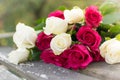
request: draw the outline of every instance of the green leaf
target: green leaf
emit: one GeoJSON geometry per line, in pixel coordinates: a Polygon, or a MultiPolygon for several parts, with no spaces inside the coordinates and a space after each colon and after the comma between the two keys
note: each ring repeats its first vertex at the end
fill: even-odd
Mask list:
{"type": "Polygon", "coordinates": [[[117,34],[115,38],[120,41],[120,34],[117,34]]]}
{"type": "Polygon", "coordinates": [[[100,25],[97,29],[98,33],[100,31],[106,31],[106,32],[110,29],[111,25],[109,24],[100,24],[100,25]]]}
{"type": "Polygon", "coordinates": [[[102,42],[106,41],[105,40],[106,32],[102,31],[101,30],[100,34],[102,38],[102,42]]]}
{"type": "Polygon", "coordinates": [[[45,23],[41,23],[34,27],[34,28],[36,31],[41,30],[39,31],[43,30],[43,27],[45,27],[45,23]]]}
{"type": "Polygon", "coordinates": [[[112,38],[108,37],[105,37],[105,41],[110,40],[112,38]]]}
{"type": "Polygon", "coordinates": [[[45,18],[43,18],[39,19],[36,23],[39,24],[33,28],[37,31],[40,30],[43,30],[43,27],[45,27],[45,18]]]}
{"type": "Polygon", "coordinates": [[[67,8],[65,6],[61,6],[59,7],[55,10],[59,10],[63,11],[67,8]]]}
{"type": "Polygon", "coordinates": [[[32,60],[40,60],[40,53],[41,53],[36,46],[35,48],[31,49],[30,52],[29,58],[30,62],[32,60]]]}
{"type": "Polygon", "coordinates": [[[116,13],[112,13],[107,15],[103,17],[103,24],[112,24],[120,20],[120,12],[114,12],[116,13]]]}
{"type": "Polygon", "coordinates": [[[101,32],[101,36],[104,36],[102,37],[106,36],[106,32],[102,31],[101,32]]]}
{"type": "Polygon", "coordinates": [[[39,19],[35,22],[36,24],[45,23],[46,18],[41,18],[39,19]]]}
{"type": "Polygon", "coordinates": [[[71,36],[73,41],[77,41],[76,34],[77,33],[74,29],[71,36]]]}
{"type": "Polygon", "coordinates": [[[99,7],[101,8],[99,8],[103,16],[103,24],[111,24],[115,23],[120,20],[120,15],[119,17],[120,13],[120,9],[119,2],[118,0],[107,0],[99,7]]]}
{"type": "Polygon", "coordinates": [[[105,15],[118,11],[118,7],[120,5],[117,3],[120,3],[114,0],[107,0],[99,7],[101,8],[99,8],[103,16],[104,15],[105,15]]]}
{"type": "Polygon", "coordinates": [[[109,29],[109,33],[110,33],[112,37],[114,37],[118,34],[120,33],[120,25],[116,25],[114,26],[109,29]]]}

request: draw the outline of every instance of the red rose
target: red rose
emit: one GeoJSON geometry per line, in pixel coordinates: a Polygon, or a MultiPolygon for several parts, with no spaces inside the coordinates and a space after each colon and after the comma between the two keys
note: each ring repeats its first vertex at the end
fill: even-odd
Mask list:
{"type": "Polygon", "coordinates": [[[91,27],[98,27],[99,25],[102,20],[102,16],[100,12],[99,12],[97,7],[95,6],[91,6],[87,8],[86,7],[85,14],[86,24],[91,27]]]}
{"type": "Polygon", "coordinates": [[[47,35],[43,32],[39,33],[36,41],[36,45],[38,48],[38,49],[42,51],[46,49],[50,48],[50,42],[53,37],[53,35],[47,35]]]}
{"type": "Polygon", "coordinates": [[[101,42],[101,37],[98,33],[97,31],[93,30],[90,28],[86,26],[84,26],[80,28],[76,35],[76,36],[78,40],[79,41],[85,45],[90,47],[92,49],[97,49],[99,46],[101,42]]]}
{"type": "Polygon", "coordinates": [[[64,51],[61,55],[62,59],[64,59],[64,67],[67,68],[77,69],[81,68],[82,69],[87,67],[89,63],[90,64],[92,61],[92,57],[91,57],[89,52],[87,48],[83,45],[82,45],[77,44],[73,46],[69,49],[64,51]]]}
{"type": "Polygon", "coordinates": [[[41,59],[45,62],[47,63],[51,63],[54,64],[58,66],[62,66],[63,62],[63,61],[60,56],[56,55],[55,56],[53,52],[54,51],[47,49],[41,53],[40,58],[41,59]]]}
{"type": "Polygon", "coordinates": [[[64,19],[64,15],[62,11],[58,10],[57,10],[53,12],[52,12],[47,16],[49,17],[53,17],[51,16],[56,17],[63,19],[64,19]]]}
{"type": "Polygon", "coordinates": [[[90,50],[91,55],[93,58],[94,63],[95,62],[99,61],[103,61],[104,60],[101,56],[100,54],[100,50],[98,49],[94,49],[96,50],[90,50]]]}

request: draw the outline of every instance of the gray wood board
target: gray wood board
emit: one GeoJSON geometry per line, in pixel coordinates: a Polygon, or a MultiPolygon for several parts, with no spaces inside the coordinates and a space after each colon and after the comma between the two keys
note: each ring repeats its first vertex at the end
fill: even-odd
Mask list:
{"type": "Polygon", "coordinates": [[[0,80],[22,80],[20,78],[9,71],[8,72],[7,68],[2,65],[0,65],[0,80]]]}
{"type": "Polygon", "coordinates": [[[84,70],[80,70],[79,72],[85,74],[95,77],[99,78],[103,80],[120,80],[120,64],[118,64],[110,65],[104,62],[95,62],[97,63],[92,63],[92,64],[88,66],[89,67],[84,70]]]}
{"type": "Polygon", "coordinates": [[[16,65],[9,63],[9,62],[6,57],[6,54],[7,56],[8,52],[11,52],[7,49],[2,49],[2,52],[0,51],[2,53],[3,53],[5,54],[1,54],[0,57],[0,63],[6,66],[7,68],[8,66],[8,69],[16,74],[20,77],[24,78],[28,80],[99,80],[101,79],[97,79],[97,78],[82,74],[76,71],[71,70],[59,67],[56,66],[51,64],[47,64],[41,61],[37,61],[22,63],[18,65],[16,65]]]}

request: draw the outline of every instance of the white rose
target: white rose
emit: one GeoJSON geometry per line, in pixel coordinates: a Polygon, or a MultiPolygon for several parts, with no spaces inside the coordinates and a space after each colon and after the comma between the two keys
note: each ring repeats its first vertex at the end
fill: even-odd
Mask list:
{"type": "Polygon", "coordinates": [[[51,41],[50,46],[53,51],[55,55],[59,55],[65,50],[69,47],[70,47],[72,41],[71,38],[70,34],[69,34],[64,33],[60,34],[54,37],[51,41]]]}
{"type": "Polygon", "coordinates": [[[18,23],[16,27],[16,31],[13,36],[13,40],[19,49],[20,48],[31,48],[35,46],[35,42],[37,37],[37,35],[34,29],[22,23],[18,23]]]}
{"type": "Polygon", "coordinates": [[[103,58],[105,58],[105,54],[107,53],[107,48],[109,44],[115,41],[116,41],[116,39],[113,39],[105,41],[102,45],[101,43],[100,49],[100,53],[103,58]]]}
{"type": "Polygon", "coordinates": [[[21,62],[27,61],[28,60],[29,52],[27,49],[23,48],[19,48],[19,49],[12,51],[8,54],[8,59],[11,63],[16,64],[17,64],[21,62]]]}
{"type": "Polygon", "coordinates": [[[110,64],[119,63],[120,61],[120,41],[119,41],[115,39],[110,39],[112,40],[109,40],[103,43],[100,47],[100,52],[102,55],[102,57],[104,57],[106,62],[110,64]]]}
{"type": "Polygon", "coordinates": [[[65,10],[64,12],[64,16],[66,21],[71,24],[80,22],[83,18],[84,16],[83,12],[79,7],[75,7],[71,10],[65,10]]]}
{"type": "Polygon", "coordinates": [[[50,35],[51,33],[56,34],[58,34],[63,33],[67,31],[68,25],[66,21],[62,19],[55,17],[49,17],[51,18],[47,18],[46,23],[46,27],[44,29],[45,34],[50,35]]]}
{"type": "Polygon", "coordinates": [[[109,46],[107,48],[107,53],[105,57],[106,62],[110,64],[119,63],[120,61],[120,41],[117,40],[109,44],[109,46]]]}

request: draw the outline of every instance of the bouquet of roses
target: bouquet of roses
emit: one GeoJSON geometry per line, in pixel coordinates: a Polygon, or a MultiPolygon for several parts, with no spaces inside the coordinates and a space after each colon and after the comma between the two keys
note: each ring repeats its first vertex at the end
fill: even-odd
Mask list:
{"type": "MultiPolygon", "coordinates": [[[[39,21],[39,25],[34,29],[22,23],[18,23],[16,27],[16,31],[13,36],[13,40],[18,48],[18,49],[11,52],[8,56],[9,61],[15,64],[28,60],[41,60],[47,63],[51,63],[65,68],[76,69],[83,69],[87,67],[90,63],[94,62],[105,61],[110,64],[116,63],[120,62],[120,37],[119,32],[120,34],[120,30],[119,21],[117,24],[115,19],[112,21],[108,20],[110,17],[110,15],[116,15],[116,6],[113,4],[109,3],[105,3],[99,8],[96,6],[89,6],[83,10],[78,7],[72,7],[74,8],[70,10],[63,8],[65,9],[56,10],[50,13],[46,19],[42,19],[39,21]]],[[[119,19],[119,17],[116,18],[119,19]]]]}

